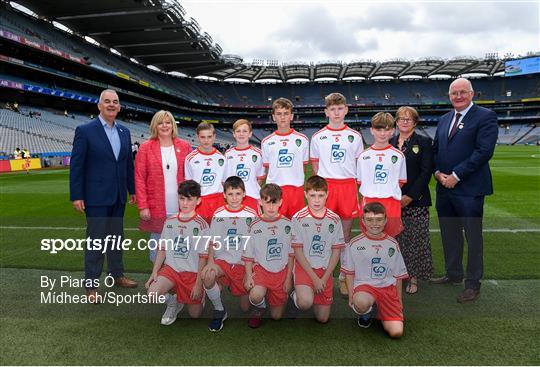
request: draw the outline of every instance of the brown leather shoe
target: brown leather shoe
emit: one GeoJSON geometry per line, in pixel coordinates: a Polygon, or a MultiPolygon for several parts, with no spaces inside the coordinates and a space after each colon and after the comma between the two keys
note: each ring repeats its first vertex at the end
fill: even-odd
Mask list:
{"type": "Polygon", "coordinates": [[[138,285],[138,283],[124,276],[121,276],[123,277],[115,278],[115,286],[125,288],[136,288],[138,285]]]}
{"type": "Polygon", "coordinates": [[[86,295],[88,299],[88,302],[92,304],[98,304],[102,303],[102,296],[98,293],[97,289],[87,289],[86,291],[86,295]]]}
{"type": "Polygon", "coordinates": [[[439,278],[434,278],[430,279],[430,282],[433,284],[446,284],[459,285],[463,282],[460,280],[461,281],[454,280],[448,277],[448,276],[444,276],[439,278]]]}
{"type": "Polygon", "coordinates": [[[459,296],[458,294],[457,301],[460,303],[470,302],[475,300],[479,297],[480,293],[480,289],[472,289],[468,288],[470,289],[465,289],[459,296]]]}

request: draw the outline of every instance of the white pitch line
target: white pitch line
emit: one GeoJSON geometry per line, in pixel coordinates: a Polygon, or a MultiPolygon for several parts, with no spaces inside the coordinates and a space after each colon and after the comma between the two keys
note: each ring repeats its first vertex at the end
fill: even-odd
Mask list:
{"type": "MultiPolygon", "coordinates": [[[[0,226],[0,229],[33,230],[85,230],[85,227],[56,227],[34,226],[0,226]]],[[[540,228],[511,229],[509,228],[496,228],[492,229],[484,229],[483,232],[490,233],[540,233],[540,228]]],[[[126,231],[139,231],[138,228],[129,227],[123,229],[126,231]]],[[[438,233],[441,231],[438,229],[430,229],[430,233],[438,233]]],[[[361,231],[356,228],[352,229],[353,234],[361,231]]]]}

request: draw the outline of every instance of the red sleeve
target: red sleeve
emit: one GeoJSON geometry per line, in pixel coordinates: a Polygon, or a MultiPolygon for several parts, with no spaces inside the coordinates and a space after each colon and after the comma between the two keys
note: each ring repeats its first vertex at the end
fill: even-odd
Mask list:
{"type": "Polygon", "coordinates": [[[136,156],[135,163],[134,175],[135,185],[135,191],[137,199],[137,205],[138,209],[147,209],[149,208],[147,200],[148,198],[147,193],[146,180],[148,173],[148,168],[147,161],[150,141],[142,144],[136,156]]]}

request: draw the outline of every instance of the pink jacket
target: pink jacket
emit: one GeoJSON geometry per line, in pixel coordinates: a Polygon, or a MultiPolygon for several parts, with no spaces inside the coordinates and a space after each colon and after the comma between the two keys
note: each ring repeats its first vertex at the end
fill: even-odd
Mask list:
{"type": "MultiPolygon", "coordinates": [[[[138,209],[150,209],[151,220],[147,221],[141,220],[139,226],[141,230],[149,232],[161,233],[164,221],[166,218],[165,193],[165,187],[159,139],[151,139],[141,145],[137,154],[135,162],[135,187],[138,209]]],[[[193,150],[188,142],[176,137],[173,141],[176,158],[178,166],[177,175],[177,183],[185,181],[184,167],[185,157],[193,150]]]]}

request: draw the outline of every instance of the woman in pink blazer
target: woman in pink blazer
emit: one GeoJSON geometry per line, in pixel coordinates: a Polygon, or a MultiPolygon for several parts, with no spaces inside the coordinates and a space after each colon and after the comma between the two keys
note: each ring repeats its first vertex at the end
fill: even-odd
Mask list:
{"type": "MultiPolygon", "coordinates": [[[[137,203],[141,219],[139,228],[143,231],[151,232],[150,239],[159,240],[166,216],[175,215],[178,211],[178,198],[177,191],[179,183],[185,181],[184,170],[185,157],[193,150],[189,143],[177,137],[177,128],[173,115],[168,111],[161,110],[154,115],[150,124],[151,138],[140,146],[135,162],[135,189],[137,197],[137,203]]],[[[149,244],[151,262],[155,260],[157,247],[156,242],[152,241],[149,244]]]]}

